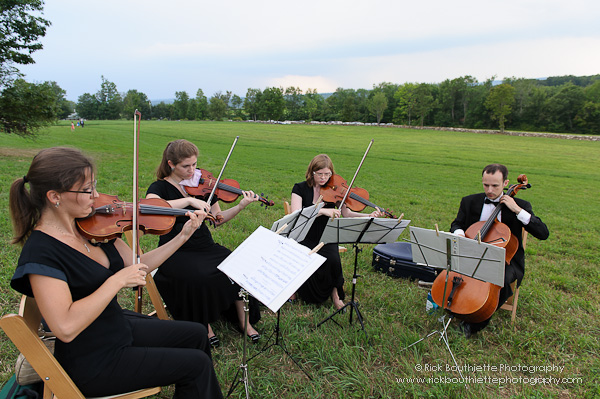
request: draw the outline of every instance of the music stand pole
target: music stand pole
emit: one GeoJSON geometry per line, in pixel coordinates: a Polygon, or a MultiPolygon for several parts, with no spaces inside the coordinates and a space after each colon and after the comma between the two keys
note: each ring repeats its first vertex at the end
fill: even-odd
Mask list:
{"type": "Polygon", "coordinates": [[[339,326],[341,325],[332,318],[336,315],[344,311],[347,307],[351,307],[350,312],[349,320],[349,324],[352,324],[352,313],[353,309],[356,312],[357,318],[361,326],[361,330],[364,332],[368,341],[368,335],[364,327],[363,317],[359,309],[358,304],[355,300],[356,286],[357,282],[357,278],[361,276],[357,274],[358,257],[358,253],[363,250],[358,248],[358,243],[362,238],[365,232],[367,231],[373,220],[373,218],[371,218],[368,223],[366,223],[360,235],[352,245],[355,250],[354,270],[352,282],[352,292],[351,301],[347,303],[342,307],[322,321],[316,325],[318,327],[327,321],[331,320],[339,326]]]}
{"type": "Polygon", "coordinates": [[[227,397],[229,397],[237,386],[239,384],[243,382],[245,389],[246,399],[249,399],[249,387],[248,372],[247,349],[247,330],[249,315],[249,301],[247,297],[248,292],[242,288],[239,293],[239,295],[242,299],[244,303],[244,320],[243,343],[242,362],[234,378],[234,380],[228,392],[227,397]],[[241,371],[242,377],[238,379],[237,378],[241,371]]]}
{"type": "MultiPolygon", "coordinates": [[[[447,332],[448,327],[450,323],[454,316],[452,313],[450,313],[447,322],[443,322],[446,316],[445,314],[437,320],[441,322],[443,326],[442,330],[435,330],[401,350],[401,352],[432,336],[438,332],[440,337],[439,337],[438,341],[443,341],[454,362],[457,369],[462,380],[465,381],[463,376],[461,370],[451,349],[449,343],[447,332]]],[[[450,239],[446,239],[446,243],[447,267],[446,269],[447,277],[451,269],[452,244],[450,239]]],[[[444,289],[444,299],[447,285],[448,279],[446,278],[444,289]]],[[[442,304],[442,310],[445,310],[445,299],[442,304]]],[[[468,387],[465,382],[465,387],[468,388],[468,387]]]]}

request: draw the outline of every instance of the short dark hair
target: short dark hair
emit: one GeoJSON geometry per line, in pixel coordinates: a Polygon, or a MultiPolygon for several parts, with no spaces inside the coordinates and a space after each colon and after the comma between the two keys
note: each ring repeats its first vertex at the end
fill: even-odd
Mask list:
{"type": "Polygon", "coordinates": [[[508,176],[508,170],[506,166],[502,164],[496,164],[490,164],[484,167],[483,171],[482,172],[482,177],[484,173],[493,174],[499,171],[501,172],[503,176],[503,180],[507,180],[508,176]]]}

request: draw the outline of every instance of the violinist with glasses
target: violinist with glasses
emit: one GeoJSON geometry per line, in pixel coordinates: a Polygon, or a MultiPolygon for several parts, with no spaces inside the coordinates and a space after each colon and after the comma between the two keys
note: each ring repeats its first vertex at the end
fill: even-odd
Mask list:
{"type": "Polygon", "coordinates": [[[97,197],[94,162],[77,149],[57,147],[40,151],[34,158],[26,175],[14,181],[10,188],[9,207],[14,229],[13,243],[23,245],[17,268],[11,281],[12,288],[35,299],[44,320],[57,338],[54,355],[85,396],[107,396],[157,386],[175,385],[175,398],[218,398],[222,395],[212,362],[206,328],[196,323],[160,320],[143,316],[127,317],[117,302],[117,294],[121,289],[145,285],[146,274],[154,270],[192,236],[206,215],[203,210],[191,211],[186,214],[182,228],[168,244],[142,255],[140,263],[130,264],[133,258],[131,249],[120,237],[95,245],[83,236],[76,226],[76,219],[85,218],[92,213],[97,197]]]}
{"type": "MultiPolygon", "coordinates": [[[[338,244],[331,243],[324,246],[317,252],[327,259],[312,276],[302,285],[298,291],[300,298],[309,303],[323,303],[330,297],[335,308],[340,310],[344,305],[345,292],[343,288],[344,280],[338,244]]],[[[291,208],[292,212],[315,204],[321,195],[321,190],[335,173],[333,164],[329,156],[325,154],[321,154],[314,157],[309,164],[305,176],[305,180],[294,185],[291,196],[291,208]]],[[[378,209],[368,214],[351,211],[344,203],[338,210],[332,202],[325,202],[306,237],[300,244],[313,248],[318,244],[329,219],[342,217],[380,217],[381,213],[378,209]]]]}

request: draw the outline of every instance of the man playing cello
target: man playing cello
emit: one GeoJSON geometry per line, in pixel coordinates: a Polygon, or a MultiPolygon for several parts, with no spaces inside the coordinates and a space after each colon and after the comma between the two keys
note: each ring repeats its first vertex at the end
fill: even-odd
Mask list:
{"type": "MultiPolygon", "coordinates": [[[[534,215],[531,204],[527,201],[504,194],[503,189],[509,184],[507,167],[501,164],[490,164],[483,169],[482,174],[483,193],[473,194],[462,198],[457,216],[451,225],[450,231],[458,235],[464,236],[467,229],[474,223],[487,220],[497,205],[504,204],[498,216],[498,220],[509,227],[513,236],[518,239],[518,250],[505,267],[505,278],[504,285],[500,292],[498,308],[513,294],[510,284],[516,280],[519,287],[524,275],[524,251],[522,243],[522,229],[541,240],[547,239],[549,235],[548,228],[540,218],[534,215]]],[[[488,325],[491,318],[478,323],[461,322],[461,328],[467,338],[484,328],[488,325]]]]}

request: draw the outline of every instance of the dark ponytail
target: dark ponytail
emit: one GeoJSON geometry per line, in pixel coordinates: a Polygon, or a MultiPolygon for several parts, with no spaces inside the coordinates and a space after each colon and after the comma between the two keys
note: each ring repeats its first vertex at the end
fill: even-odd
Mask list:
{"type": "Polygon", "coordinates": [[[86,156],[78,149],[63,147],[55,147],[40,151],[33,159],[28,172],[23,178],[16,179],[10,187],[9,200],[9,206],[14,232],[12,243],[23,245],[38,221],[44,208],[49,205],[46,196],[48,191],[54,190],[60,193],[71,189],[76,183],[84,181],[87,172],[95,173],[95,168],[92,160],[86,156]],[[25,186],[29,182],[29,191],[25,186]]]}

